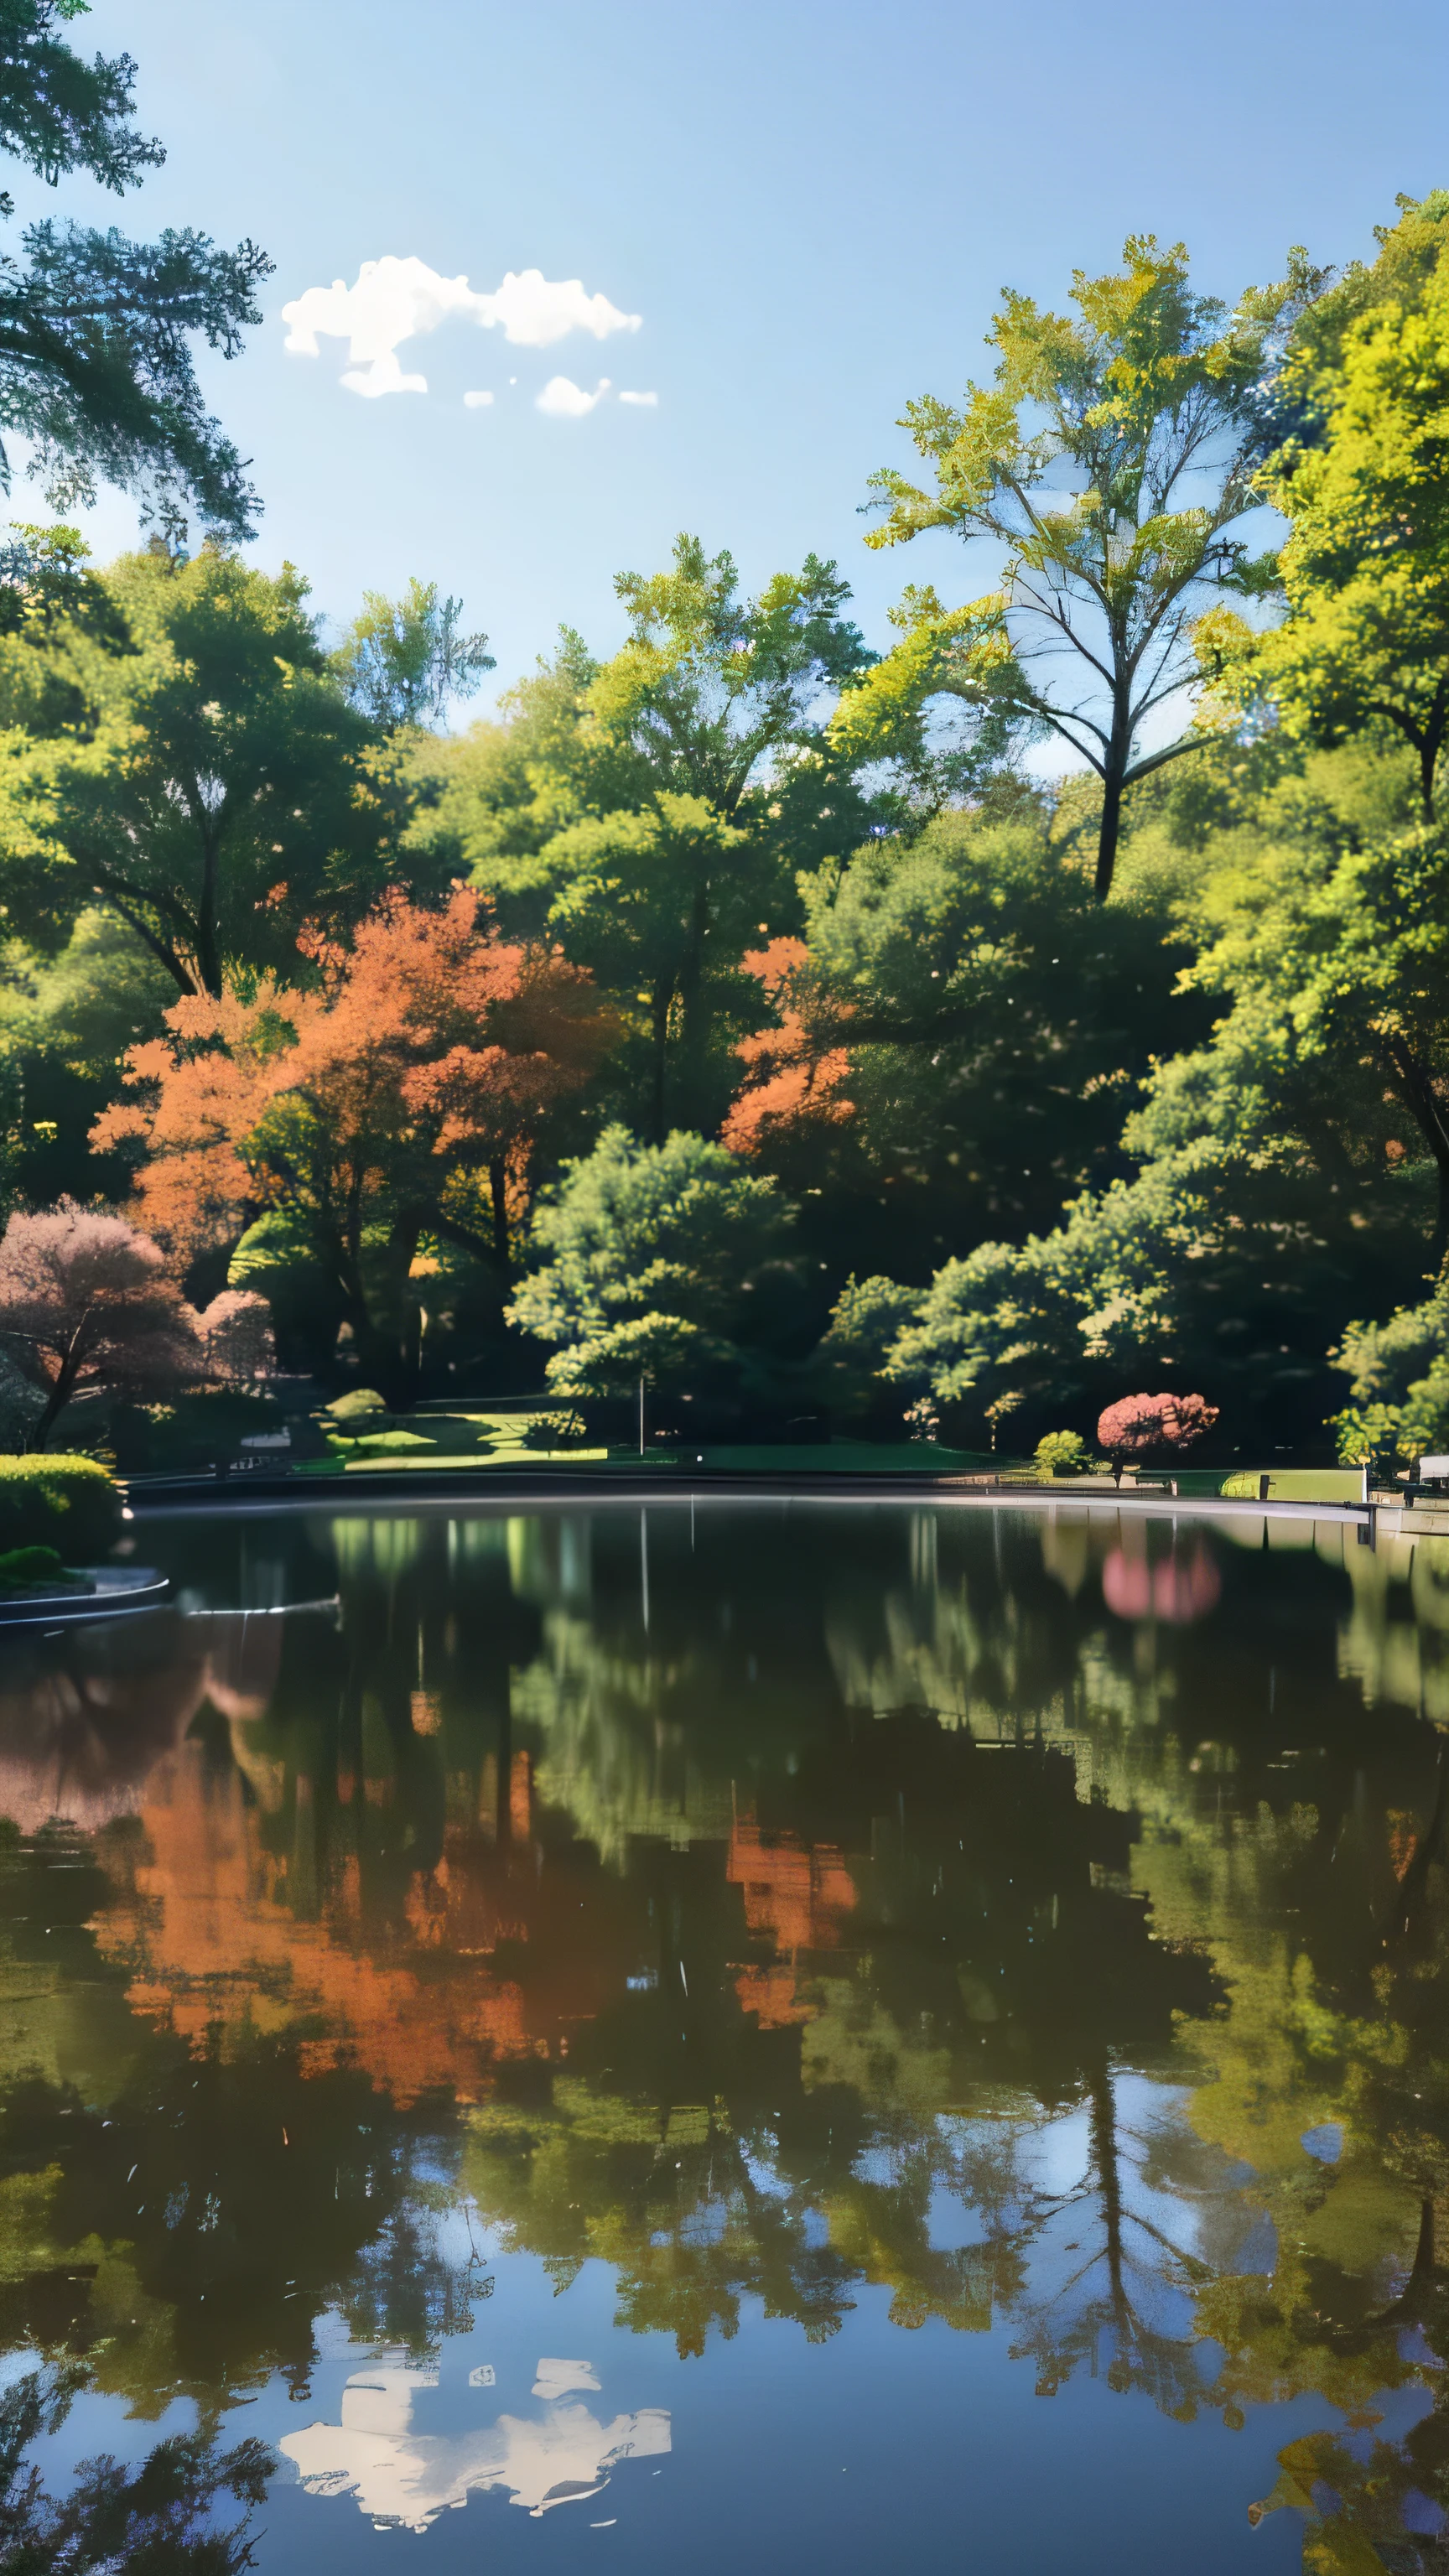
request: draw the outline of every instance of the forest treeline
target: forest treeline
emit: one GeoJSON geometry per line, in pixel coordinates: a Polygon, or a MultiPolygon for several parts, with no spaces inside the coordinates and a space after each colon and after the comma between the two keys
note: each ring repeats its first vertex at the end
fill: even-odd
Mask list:
{"type": "Polygon", "coordinates": [[[267,1298],[283,1365],[386,1394],[537,1386],[582,1404],[650,1388],[659,1418],[747,1425],[941,1420],[957,1441],[1021,1450],[1154,1383],[1202,1391],[1224,1449],[1449,1448],[1449,841],[1438,803],[1449,708],[1449,193],[1401,203],[1373,258],[1333,276],[1294,253],[1284,281],[1227,307],[1195,290],[1184,250],[1137,237],[1112,274],[1074,277],[1066,315],[1005,296],[985,382],[906,410],[921,477],[878,475],[870,545],[928,542],[883,656],[866,649],[839,565],[811,556],[749,595],[729,554],[685,534],[664,566],[617,579],[626,640],[607,655],[573,632],[484,719],[460,722],[491,661],[454,600],[420,579],[330,637],[299,571],[250,566],[235,472],[219,500],[191,476],[200,539],[163,507],[148,547],[98,568],[66,520],[17,527],[0,563],[0,1073],[9,1204],[121,1208],[197,1304],[237,1290],[267,1298]]]}

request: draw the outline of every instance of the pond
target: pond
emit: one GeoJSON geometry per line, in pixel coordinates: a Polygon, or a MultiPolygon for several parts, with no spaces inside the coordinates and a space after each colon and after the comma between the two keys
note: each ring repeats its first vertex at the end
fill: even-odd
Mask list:
{"type": "Polygon", "coordinates": [[[1449,2497],[1449,1542],[1360,1544],[1352,1522],[1154,1523],[1102,1511],[668,1501],[563,1510],[154,1518],[137,1543],[175,1582],[177,1609],[0,1653],[0,2378],[8,2423],[44,2479],[24,2510],[49,2547],[129,2509],[178,2570],[208,2528],[273,2576],[332,2569],[781,2568],[1202,2571],[1437,2568],[1449,2497]]]}

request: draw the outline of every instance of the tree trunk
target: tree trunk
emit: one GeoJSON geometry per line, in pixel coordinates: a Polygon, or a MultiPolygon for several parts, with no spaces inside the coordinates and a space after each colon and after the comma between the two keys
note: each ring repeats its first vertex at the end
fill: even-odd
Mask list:
{"type": "Polygon", "coordinates": [[[1095,892],[1099,901],[1105,902],[1110,894],[1120,833],[1123,788],[1121,766],[1113,757],[1109,762],[1104,779],[1103,806],[1095,874],[1095,892]]]}
{"type": "Polygon", "coordinates": [[[31,1450],[42,1451],[46,1448],[50,1432],[73,1391],[74,1376],[63,1368],[51,1388],[44,1407],[28,1436],[31,1450]]]}
{"type": "Polygon", "coordinates": [[[493,1245],[495,1256],[506,1281],[510,1274],[510,1246],[506,1188],[507,1178],[507,1162],[495,1158],[488,1167],[493,1233],[493,1245]]]}
{"type": "Polygon", "coordinates": [[[1132,2315],[1123,2270],[1123,2208],[1115,2123],[1115,2103],[1109,2066],[1104,2058],[1089,2074],[1090,2124],[1094,2162],[1106,2237],[1106,2256],[1113,2318],[1119,2340],[1118,2362],[1127,2361],[1131,2337],[1132,2315]]]}
{"type": "Polygon", "coordinates": [[[666,1082],[669,1014],[674,992],[673,978],[666,983],[661,982],[655,985],[651,1009],[652,1070],[650,1116],[651,1129],[650,1142],[660,1146],[665,1140],[666,1082]]]}
{"type": "Polygon", "coordinates": [[[1449,1248],[1449,1114],[1437,1091],[1434,1077],[1402,1039],[1390,1038],[1383,1049],[1397,1081],[1403,1105],[1409,1110],[1437,1167],[1437,1204],[1431,1252],[1437,1269],[1449,1248]]]}

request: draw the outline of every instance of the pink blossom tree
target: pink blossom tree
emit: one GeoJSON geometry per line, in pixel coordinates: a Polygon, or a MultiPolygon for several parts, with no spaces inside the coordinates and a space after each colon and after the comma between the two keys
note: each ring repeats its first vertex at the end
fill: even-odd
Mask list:
{"type": "Polygon", "coordinates": [[[197,1328],[205,1355],[206,1374],[214,1383],[235,1387],[251,1387],[259,1380],[274,1374],[276,1365],[271,1312],[267,1299],[253,1292],[228,1290],[218,1295],[197,1317],[197,1328]]]}
{"type": "Polygon", "coordinates": [[[1160,1450],[1178,1454],[1198,1439],[1218,1420],[1218,1410],[1197,1393],[1180,1396],[1166,1393],[1156,1395],[1138,1394],[1122,1399],[1102,1411],[1097,1428],[1097,1443],[1112,1461],[1115,1482],[1120,1485],[1123,1467],[1129,1458],[1160,1450]]]}
{"type": "Polygon", "coordinates": [[[167,1275],[161,1248],[120,1216],[63,1198],[51,1212],[13,1214],[0,1244],[0,1344],[45,1399],[30,1435],[30,1446],[41,1449],[70,1397],[91,1388],[155,1394],[205,1372],[196,1315],[167,1275]]]}

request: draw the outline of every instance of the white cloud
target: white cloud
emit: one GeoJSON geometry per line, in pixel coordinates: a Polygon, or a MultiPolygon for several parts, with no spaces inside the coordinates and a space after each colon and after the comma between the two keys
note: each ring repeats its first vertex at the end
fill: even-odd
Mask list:
{"type": "Polygon", "coordinates": [[[466,408],[481,408],[493,405],[495,397],[491,390],[471,390],[464,393],[463,402],[466,408]]]}
{"type": "Polygon", "coordinates": [[[283,307],[289,352],[317,357],[320,337],[347,339],[350,367],[341,380],[350,389],[368,396],[405,391],[427,391],[424,377],[403,374],[395,355],[398,345],[457,317],[486,328],[500,327],[513,345],[542,348],[579,329],[601,340],[616,332],[638,330],[642,317],[623,313],[601,294],[587,295],[580,280],[548,281],[538,269],[507,273],[494,294],[474,292],[465,276],[447,279],[417,258],[389,256],[362,264],[354,287],[337,278],[330,287],[313,286],[283,307]]]}
{"type": "MultiPolygon", "coordinates": [[[[582,2502],[608,2484],[611,2470],[629,2458],[668,2456],[672,2446],[669,2412],[649,2407],[602,2423],[579,2404],[552,2403],[537,2418],[501,2414],[493,2424],[442,2435],[416,2432],[412,2425],[413,2391],[437,2386],[438,2373],[381,2362],[352,2374],[342,2393],[339,2424],[319,2420],[286,2436],[280,2444],[309,2494],[330,2498],[351,2497],[366,2516],[423,2532],[447,2509],[464,2506],[471,2490],[500,2490],[538,2519],[556,2504],[582,2502]]],[[[539,2363],[541,2380],[547,2371],[578,2370],[579,2365],[539,2363]]],[[[595,2386],[592,2376],[573,2385],[595,2386]]]]}
{"type": "Polygon", "coordinates": [[[427,379],[421,374],[403,374],[395,353],[389,350],[374,357],[367,366],[350,368],[343,373],[341,381],[346,388],[368,398],[397,393],[427,393],[427,379]]]}
{"type": "Polygon", "coordinates": [[[588,393],[566,376],[556,375],[550,379],[536,399],[539,410],[554,416],[576,418],[589,413],[609,389],[609,379],[601,379],[593,392],[588,393]]]}
{"type": "Polygon", "coordinates": [[[619,331],[638,331],[643,317],[621,313],[600,292],[586,297],[581,281],[549,282],[538,269],[530,269],[518,274],[509,271],[495,295],[478,300],[491,309],[477,317],[486,324],[501,323],[509,343],[536,348],[550,345],[577,328],[601,340],[619,331]]]}
{"type": "Polygon", "coordinates": [[[617,399],[623,404],[642,407],[657,407],[659,397],[656,391],[621,390],[617,399]]]}

